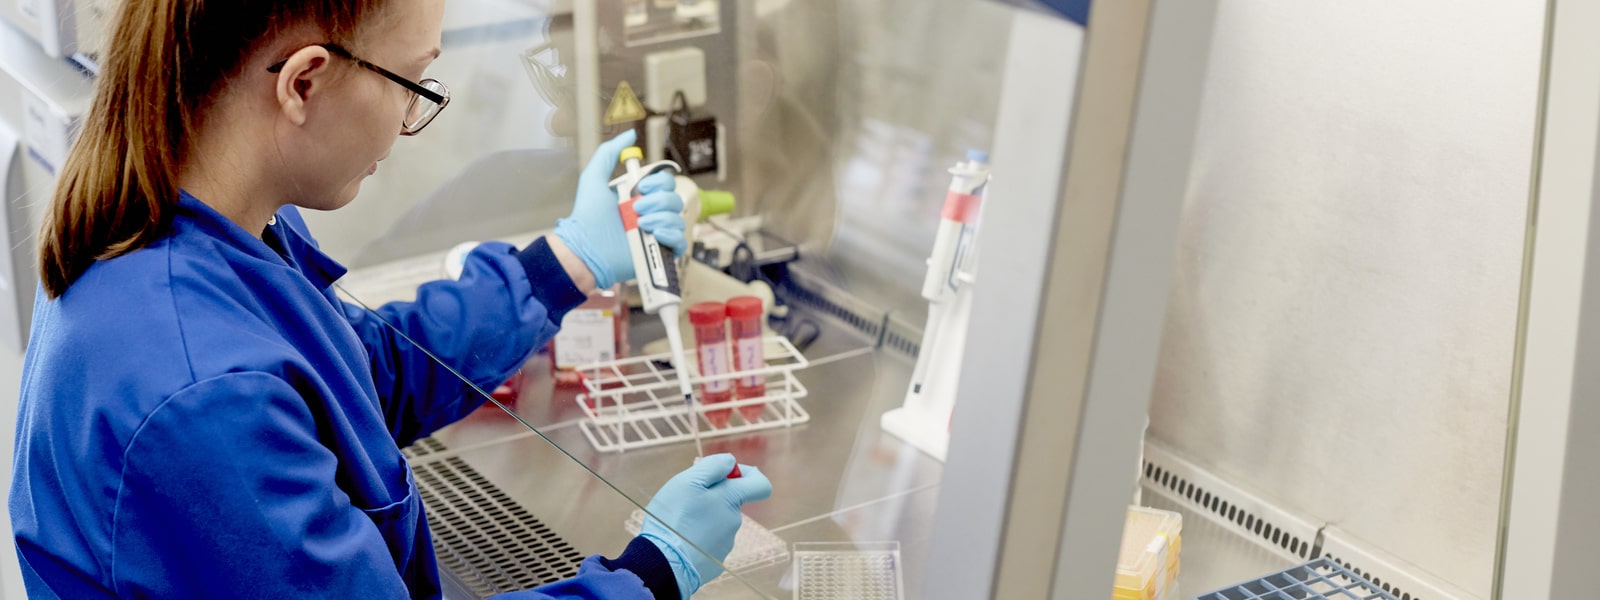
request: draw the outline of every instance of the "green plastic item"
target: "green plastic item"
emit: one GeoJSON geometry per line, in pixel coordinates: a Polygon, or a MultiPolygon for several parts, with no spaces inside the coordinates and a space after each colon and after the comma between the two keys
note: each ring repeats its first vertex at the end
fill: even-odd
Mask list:
{"type": "Polygon", "coordinates": [[[732,213],[736,205],[735,197],[733,193],[725,191],[703,189],[699,191],[700,203],[700,219],[704,219],[718,215],[732,213]]]}

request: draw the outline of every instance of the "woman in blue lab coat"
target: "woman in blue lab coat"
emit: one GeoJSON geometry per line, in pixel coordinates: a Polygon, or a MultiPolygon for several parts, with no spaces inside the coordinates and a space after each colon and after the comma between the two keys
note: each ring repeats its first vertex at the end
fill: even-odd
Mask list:
{"type": "MultiPolygon", "coordinates": [[[[421,350],[425,347],[478,386],[492,388],[553,334],[564,315],[594,289],[633,275],[608,178],[628,135],[604,144],[580,178],[574,210],[552,235],[521,249],[489,242],[470,254],[461,279],[423,285],[415,302],[390,304],[372,313],[339,301],[330,286],[345,270],[318,250],[297,210],[334,210],[351,201],[399,135],[419,133],[448,103],[448,90],[422,73],[438,53],[444,0],[145,0],[119,3],[92,110],[65,166],[40,239],[41,280],[22,388],[9,507],[26,586],[32,598],[427,598],[440,596],[437,567],[418,493],[399,449],[480,407],[483,398],[421,350]]],[[[590,557],[575,578],[515,595],[524,598],[685,598],[721,570],[699,547],[722,557],[731,549],[742,503],[766,498],[771,484],[752,466],[731,480],[732,456],[712,456],[668,481],[650,503],[655,519],[617,558],[590,557]]],[[[641,185],[640,225],[682,251],[681,203],[664,174],[641,185]]]]}

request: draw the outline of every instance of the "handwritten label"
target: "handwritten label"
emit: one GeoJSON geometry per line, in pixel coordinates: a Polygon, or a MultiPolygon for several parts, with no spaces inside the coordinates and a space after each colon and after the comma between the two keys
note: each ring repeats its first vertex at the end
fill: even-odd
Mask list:
{"type": "Polygon", "coordinates": [[[556,364],[559,368],[573,368],[616,359],[615,326],[611,311],[598,309],[579,309],[568,312],[555,339],[554,345],[556,364]]]}

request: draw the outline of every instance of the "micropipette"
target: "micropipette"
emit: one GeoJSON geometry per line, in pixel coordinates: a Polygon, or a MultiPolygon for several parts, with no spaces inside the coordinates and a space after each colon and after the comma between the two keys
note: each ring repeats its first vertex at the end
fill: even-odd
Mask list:
{"type": "Polygon", "coordinates": [[[974,264],[977,223],[982,200],[989,177],[988,154],[981,151],[968,151],[967,159],[948,170],[952,176],[935,241],[934,249],[929,259],[922,294],[929,303],[929,314],[924,337],[912,377],[913,394],[920,394],[926,377],[926,372],[941,330],[943,306],[969,278],[974,264]]]}
{"type": "Polygon", "coordinates": [[[646,176],[663,169],[682,170],[675,162],[665,160],[641,166],[643,154],[641,149],[635,146],[624,149],[619,157],[626,171],[610,183],[619,194],[619,208],[628,240],[636,273],[643,307],[647,314],[659,314],[665,327],[680,389],[683,396],[698,457],[704,455],[699,433],[698,419],[691,385],[686,374],[687,368],[679,325],[681,297],[675,254],[672,249],[661,246],[652,234],[643,231],[638,225],[638,217],[633,205],[641,197],[637,192],[637,185],[646,176]]]}

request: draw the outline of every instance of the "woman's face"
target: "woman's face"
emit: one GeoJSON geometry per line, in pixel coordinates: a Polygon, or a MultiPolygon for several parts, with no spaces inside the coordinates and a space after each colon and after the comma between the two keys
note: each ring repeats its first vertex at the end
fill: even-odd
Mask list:
{"type": "MultiPolygon", "coordinates": [[[[304,122],[277,136],[281,146],[290,146],[285,153],[289,173],[284,174],[294,181],[290,203],[309,209],[332,210],[348,204],[358,193],[362,182],[376,171],[379,161],[387,157],[403,126],[412,93],[404,87],[343,57],[331,56],[325,60],[329,73],[312,81],[305,103],[304,122]]],[[[347,48],[354,56],[416,82],[439,54],[444,0],[392,0],[378,21],[363,29],[361,41],[347,48]]]]}

